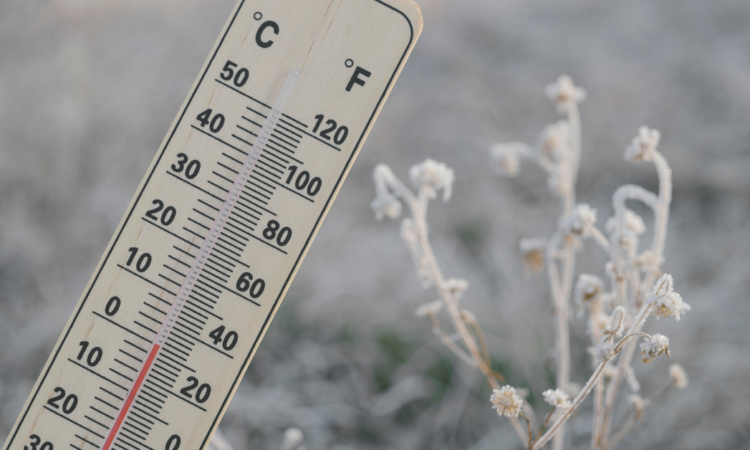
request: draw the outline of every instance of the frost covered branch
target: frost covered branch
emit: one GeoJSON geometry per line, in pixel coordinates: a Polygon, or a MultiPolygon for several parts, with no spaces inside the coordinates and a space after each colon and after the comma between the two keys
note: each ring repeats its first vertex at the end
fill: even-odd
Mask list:
{"type": "MultiPolygon", "coordinates": [[[[406,204],[412,216],[403,220],[401,226],[401,235],[411,254],[424,289],[433,287],[439,296],[439,299],[421,306],[415,311],[419,317],[428,317],[433,325],[433,331],[447,347],[463,361],[481,371],[493,389],[499,389],[502,376],[492,370],[483,334],[473,314],[460,303],[464,291],[468,288],[468,281],[456,278],[445,279],[432,251],[428,236],[428,228],[426,217],[429,201],[437,197],[438,192],[442,189],[444,202],[450,199],[455,172],[444,164],[429,159],[412,167],[409,173],[411,182],[417,190],[416,195],[399,179],[393,173],[388,166],[381,164],[375,168],[374,175],[377,197],[372,201],[371,206],[379,220],[385,217],[396,219],[401,213],[401,199],[406,204]],[[451,329],[447,332],[437,316],[442,310],[446,311],[451,329]]],[[[513,425],[523,441],[525,433],[516,419],[512,417],[513,425]]]]}
{"type": "MultiPolygon", "coordinates": [[[[545,267],[555,319],[556,387],[543,392],[544,400],[552,407],[540,428],[536,429],[533,413],[512,386],[501,386],[502,377],[492,370],[482,330],[474,315],[461,304],[461,296],[468,287],[466,280],[444,278],[430,247],[426,215],[429,202],[441,191],[444,202],[450,199],[454,178],[454,172],[444,164],[429,160],[412,167],[409,174],[416,193],[394,175],[388,165],[377,165],[374,174],[377,196],[371,205],[377,218],[398,218],[405,203],[412,216],[402,221],[401,235],[411,254],[423,286],[434,287],[440,298],[417,308],[417,316],[429,318],[439,339],[463,361],[481,371],[494,391],[490,401],[498,414],[508,418],[528,450],[538,450],[552,440],[554,450],[563,449],[565,424],[589,394],[595,393],[591,449],[612,449],[642,416],[644,410],[661,392],[646,400],[636,400],[640,386],[630,362],[639,348],[642,362],[648,364],[663,354],[670,356],[670,340],[659,333],[651,335],[640,331],[648,317],[679,319],[690,308],[675,291],[672,276],[662,273],[672,187],[670,167],[657,148],[661,133],[643,126],[624,154],[629,162],[648,162],[654,164],[659,182],[658,194],[636,185],[625,185],[615,191],[612,199],[614,215],[606,221],[603,232],[597,228],[597,211],[586,203],[576,203],[575,188],[581,156],[581,127],[578,106],[586,97],[585,91],[575,86],[569,77],[563,75],[544,92],[564,118],[544,128],[534,146],[518,142],[493,145],[490,150],[494,169],[504,176],[518,176],[522,160],[534,161],[547,175],[547,187],[560,203],[560,217],[549,238],[523,239],[520,244],[526,266],[533,274],[545,267]],[[580,315],[586,313],[594,370],[581,389],[575,389],[571,381],[569,325],[571,304],[574,300],[580,315]],[[587,239],[592,239],[608,257],[603,273],[606,283],[598,276],[582,273],[574,284],[576,253],[587,239]],[[611,421],[624,380],[633,394],[629,419],[611,434],[611,421]],[[627,207],[627,201],[639,201],[651,209],[654,215],[652,243],[642,251],[639,240],[647,229],[643,219],[627,207]],[[444,310],[451,328],[447,330],[438,318],[444,310]],[[526,431],[519,422],[518,416],[526,421],[526,431]]],[[[672,382],[669,386],[686,387],[687,378],[681,367],[674,364],[670,370],[672,382]]]]}

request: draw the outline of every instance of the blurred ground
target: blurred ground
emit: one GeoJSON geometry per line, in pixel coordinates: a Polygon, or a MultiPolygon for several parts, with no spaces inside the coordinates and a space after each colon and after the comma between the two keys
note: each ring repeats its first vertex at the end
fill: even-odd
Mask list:
{"type": "MultiPolygon", "coordinates": [[[[683,363],[692,379],[689,389],[668,395],[620,449],[750,449],[749,307],[750,242],[750,3],[743,0],[577,0],[422,0],[425,30],[221,424],[235,449],[277,449],[287,426],[303,429],[309,449],[520,449],[508,426],[489,409],[489,392],[477,374],[454,362],[412,310],[434,297],[420,288],[394,222],[376,223],[368,205],[374,194],[370,172],[381,161],[405,178],[409,166],[428,157],[450,164],[457,172],[454,200],[431,207],[432,238],[444,271],[473,283],[464,302],[482,318],[496,367],[516,385],[528,385],[536,396],[550,384],[551,313],[545,283],[525,274],[519,262],[518,238],[549,234],[557,214],[539,171],[525,166],[519,180],[497,180],[488,169],[487,146],[497,140],[533,141],[538,130],[557,118],[541,92],[545,84],[566,72],[589,93],[582,109],[585,148],[577,196],[599,209],[600,225],[611,214],[610,195],[621,184],[634,181],[655,189],[653,168],[625,163],[621,154],[641,124],[662,130],[662,150],[674,169],[675,190],[665,269],[675,275],[677,289],[694,309],[680,322],[662,321],[648,325],[671,337],[673,360],[683,363]]],[[[4,441],[39,372],[143,174],[230,11],[235,0],[146,1],[6,0],[0,4],[0,342],[0,440],[4,441]]],[[[590,372],[583,322],[574,318],[576,381],[583,382],[590,372]]],[[[667,360],[638,368],[646,394],[667,382],[667,360]]],[[[604,258],[590,247],[581,253],[579,269],[600,274],[604,258]]],[[[573,448],[587,448],[589,402],[578,419],[579,434],[573,448]]]]}

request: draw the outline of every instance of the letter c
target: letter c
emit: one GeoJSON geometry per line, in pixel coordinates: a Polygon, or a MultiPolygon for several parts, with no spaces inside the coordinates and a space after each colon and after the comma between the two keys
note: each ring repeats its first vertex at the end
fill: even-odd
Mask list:
{"type": "Polygon", "coordinates": [[[267,21],[261,24],[256,34],[255,39],[256,43],[262,48],[267,48],[274,44],[274,40],[269,40],[265,41],[262,39],[262,35],[266,28],[270,27],[275,35],[278,35],[280,30],[278,24],[272,21],[267,21]]]}

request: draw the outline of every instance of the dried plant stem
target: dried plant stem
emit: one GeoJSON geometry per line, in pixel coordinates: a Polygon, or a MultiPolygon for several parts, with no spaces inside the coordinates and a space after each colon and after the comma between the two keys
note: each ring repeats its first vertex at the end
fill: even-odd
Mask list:
{"type": "MultiPolygon", "coordinates": [[[[432,281],[441,298],[445,303],[448,315],[454,328],[460,337],[468,351],[468,354],[456,346],[454,342],[440,329],[436,319],[433,323],[439,332],[444,343],[461,358],[469,364],[478,368],[486,378],[492,389],[501,389],[498,380],[498,376],[491,368],[486,349],[482,352],[483,336],[479,334],[482,344],[478,344],[471,332],[466,325],[465,316],[462,312],[459,302],[449,290],[446,285],[445,279],[433,253],[428,237],[428,231],[425,218],[427,199],[422,190],[415,199],[405,186],[401,185],[400,193],[408,204],[417,227],[420,247],[426,263],[429,268],[432,281]]],[[[522,427],[516,418],[511,418],[511,423],[521,439],[524,443],[528,442],[522,427]]]]}
{"type": "MultiPolygon", "coordinates": [[[[426,224],[415,215],[416,221],[421,232],[419,233],[422,250],[431,273],[436,289],[445,303],[452,323],[471,356],[475,366],[480,369],[493,389],[501,389],[498,381],[497,376],[483,356],[477,343],[466,326],[458,302],[445,286],[445,280],[435,259],[428,239],[426,235],[426,224]]],[[[511,423],[524,444],[528,444],[528,439],[524,434],[522,427],[516,418],[510,417],[511,423]]]]}
{"type": "MultiPolygon", "coordinates": [[[[553,289],[553,301],[556,318],[556,357],[557,361],[556,384],[557,388],[567,393],[570,380],[570,352],[569,319],[570,299],[573,285],[576,249],[573,240],[564,239],[564,248],[562,262],[562,279],[554,277],[557,270],[548,272],[550,285],[556,284],[559,288],[556,294],[553,289]]],[[[575,186],[580,162],[581,146],[581,127],[579,111],[575,103],[566,108],[567,119],[569,127],[569,151],[567,157],[562,165],[562,169],[567,172],[566,181],[562,198],[562,217],[568,216],[572,211],[575,205],[575,186]]],[[[553,443],[553,450],[562,450],[564,446],[564,430],[561,430],[553,443]]],[[[552,258],[548,258],[549,267],[557,264],[552,258]]]]}
{"type": "MultiPolygon", "coordinates": [[[[557,336],[556,340],[557,354],[557,365],[556,384],[558,388],[564,391],[568,390],[570,371],[570,359],[569,322],[569,310],[570,296],[574,271],[575,257],[575,251],[572,244],[566,243],[564,258],[562,289],[559,296],[555,301],[556,328],[557,336]]],[[[564,443],[564,430],[561,430],[555,438],[553,445],[553,450],[562,450],[564,443]]]]}
{"type": "MultiPolygon", "coordinates": [[[[603,448],[607,448],[608,435],[614,406],[627,369],[626,368],[630,363],[635,352],[637,342],[633,341],[628,343],[624,353],[621,357],[615,375],[609,384],[606,397],[605,405],[605,409],[602,422],[602,434],[599,447],[603,448]]],[[[634,318],[633,323],[628,331],[628,335],[633,335],[640,334],[640,330],[645,319],[651,310],[651,305],[643,305],[638,315],[634,318]]]]}
{"type": "MultiPolygon", "coordinates": [[[[604,385],[604,380],[601,379],[596,381],[594,392],[594,412],[592,432],[592,441],[591,448],[594,449],[599,445],[601,434],[604,385]]],[[[600,329],[596,322],[596,318],[601,312],[601,305],[597,302],[591,305],[591,311],[589,315],[589,327],[591,331],[592,342],[595,347],[601,338],[600,329]]]]}
{"type": "Polygon", "coordinates": [[[620,387],[625,376],[626,366],[630,364],[631,359],[635,352],[637,342],[634,341],[629,344],[621,357],[614,376],[610,382],[606,393],[605,408],[602,420],[601,431],[601,436],[598,446],[593,448],[607,448],[607,439],[615,403],[618,397],[620,387]]]}
{"type": "MultiPolygon", "coordinates": [[[[419,259],[415,255],[415,264],[425,266],[429,273],[429,281],[435,288],[444,304],[451,323],[465,349],[460,348],[451,336],[443,331],[434,313],[429,313],[435,331],[447,347],[466,363],[480,370],[493,390],[501,388],[499,381],[503,377],[492,370],[483,334],[478,324],[462,308],[456,295],[450,290],[434,255],[428,237],[428,229],[426,217],[429,200],[436,194],[430,187],[421,186],[416,196],[386,167],[382,166],[375,171],[380,180],[376,185],[380,195],[388,196],[388,188],[397,196],[402,198],[410,210],[415,228],[419,259]]],[[[511,423],[524,444],[528,444],[528,438],[517,418],[511,417],[511,423]]]]}
{"type": "Polygon", "coordinates": [[[556,405],[550,411],[546,417],[545,420],[540,429],[540,433],[544,433],[543,432],[546,428],[548,424],[550,419],[554,413],[557,409],[556,405]]]}
{"type": "MultiPolygon", "coordinates": [[[[553,424],[537,441],[532,448],[532,450],[538,450],[558,432],[567,420],[591,391],[602,374],[605,367],[608,361],[600,362],[592,375],[573,401],[570,408],[565,411],[553,424]]],[[[627,333],[617,344],[613,350],[614,355],[619,354],[626,345],[635,337],[641,334],[637,331],[651,309],[651,305],[644,305],[636,316],[633,323],[627,333]]]]}
{"type": "MultiPolygon", "coordinates": [[[[452,323],[456,331],[461,337],[476,365],[482,372],[494,388],[500,388],[493,372],[483,357],[477,343],[466,325],[458,302],[446,287],[444,279],[440,269],[435,260],[430,244],[425,235],[427,230],[424,228],[424,232],[420,232],[420,241],[425,258],[430,270],[436,289],[445,303],[452,323]]],[[[424,221],[420,224],[418,219],[417,223],[421,229],[424,225],[424,221]]]]}
{"type": "Polygon", "coordinates": [[[666,160],[658,151],[654,151],[653,161],[657,171],[659,182],[659,210],[656,216],[655,231],[653,242],[652,250],[657,266],[660,265],[664,258],[663,254],[666,241],[667,226],[669,215],[669,208],[671,201],[672,189],[671,170],[666,160]]]}
{"type": "Polygon", "coordinates": [[[591,227],[590,230],[595,241],[609,256],[610,253],[610,244],[609,242],[599,229],[595,227],[591,227]]]}
{"type": "Polygon", "coordinates": [[[602,373],[607,363],[600,363],[592,376],[573,401],[571,407],[565,411],[535,443],[531,450],[539,450],[548,442],[563,425],[571,415],[578,407],[592,389],[602,373]]]}
{"type": "MultiPolygon", "coordinates": [[[[653,160],[659,180],[659,193],[658,198],[652,193],[637,186],[628,185],[618,189],[613,198],[613,203],[618,221],[623,225],[625,220],[625,201],[630,198],[642,201],[653,209],[655,217],[655,230],[651,248],[653,259],[653,266],[649,272],[644,283],[633,285],[634,305],[638,307],[645,297],[645,290],[651,287],[660,273],[659,267],[663,258],[672,188],[671,171],[668,164],[664,158],[658,151],[653,151],[653,160]]],[[[621,357],[614,376],[608,387],[602,423],[602,436],[600,440],[600,447],[604,449],[609,448],[608,439],[614,407],[626,372],[635,353],[637,343],[631,342],[621,357]]],[[[638,282],[638,276],[634,281],[638,282]]]]}

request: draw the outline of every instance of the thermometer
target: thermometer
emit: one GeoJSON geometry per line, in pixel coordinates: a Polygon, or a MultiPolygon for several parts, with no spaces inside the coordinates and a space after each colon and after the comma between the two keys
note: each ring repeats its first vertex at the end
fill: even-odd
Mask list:
{"type": "Polygon", "coordinates": [[[5,444],[4,450],[186,450],[206,447],[314,237],[414,45],[423,27],[418,6],[409,0],[239,0],[158,151],[45,366],[5,444]]]}

